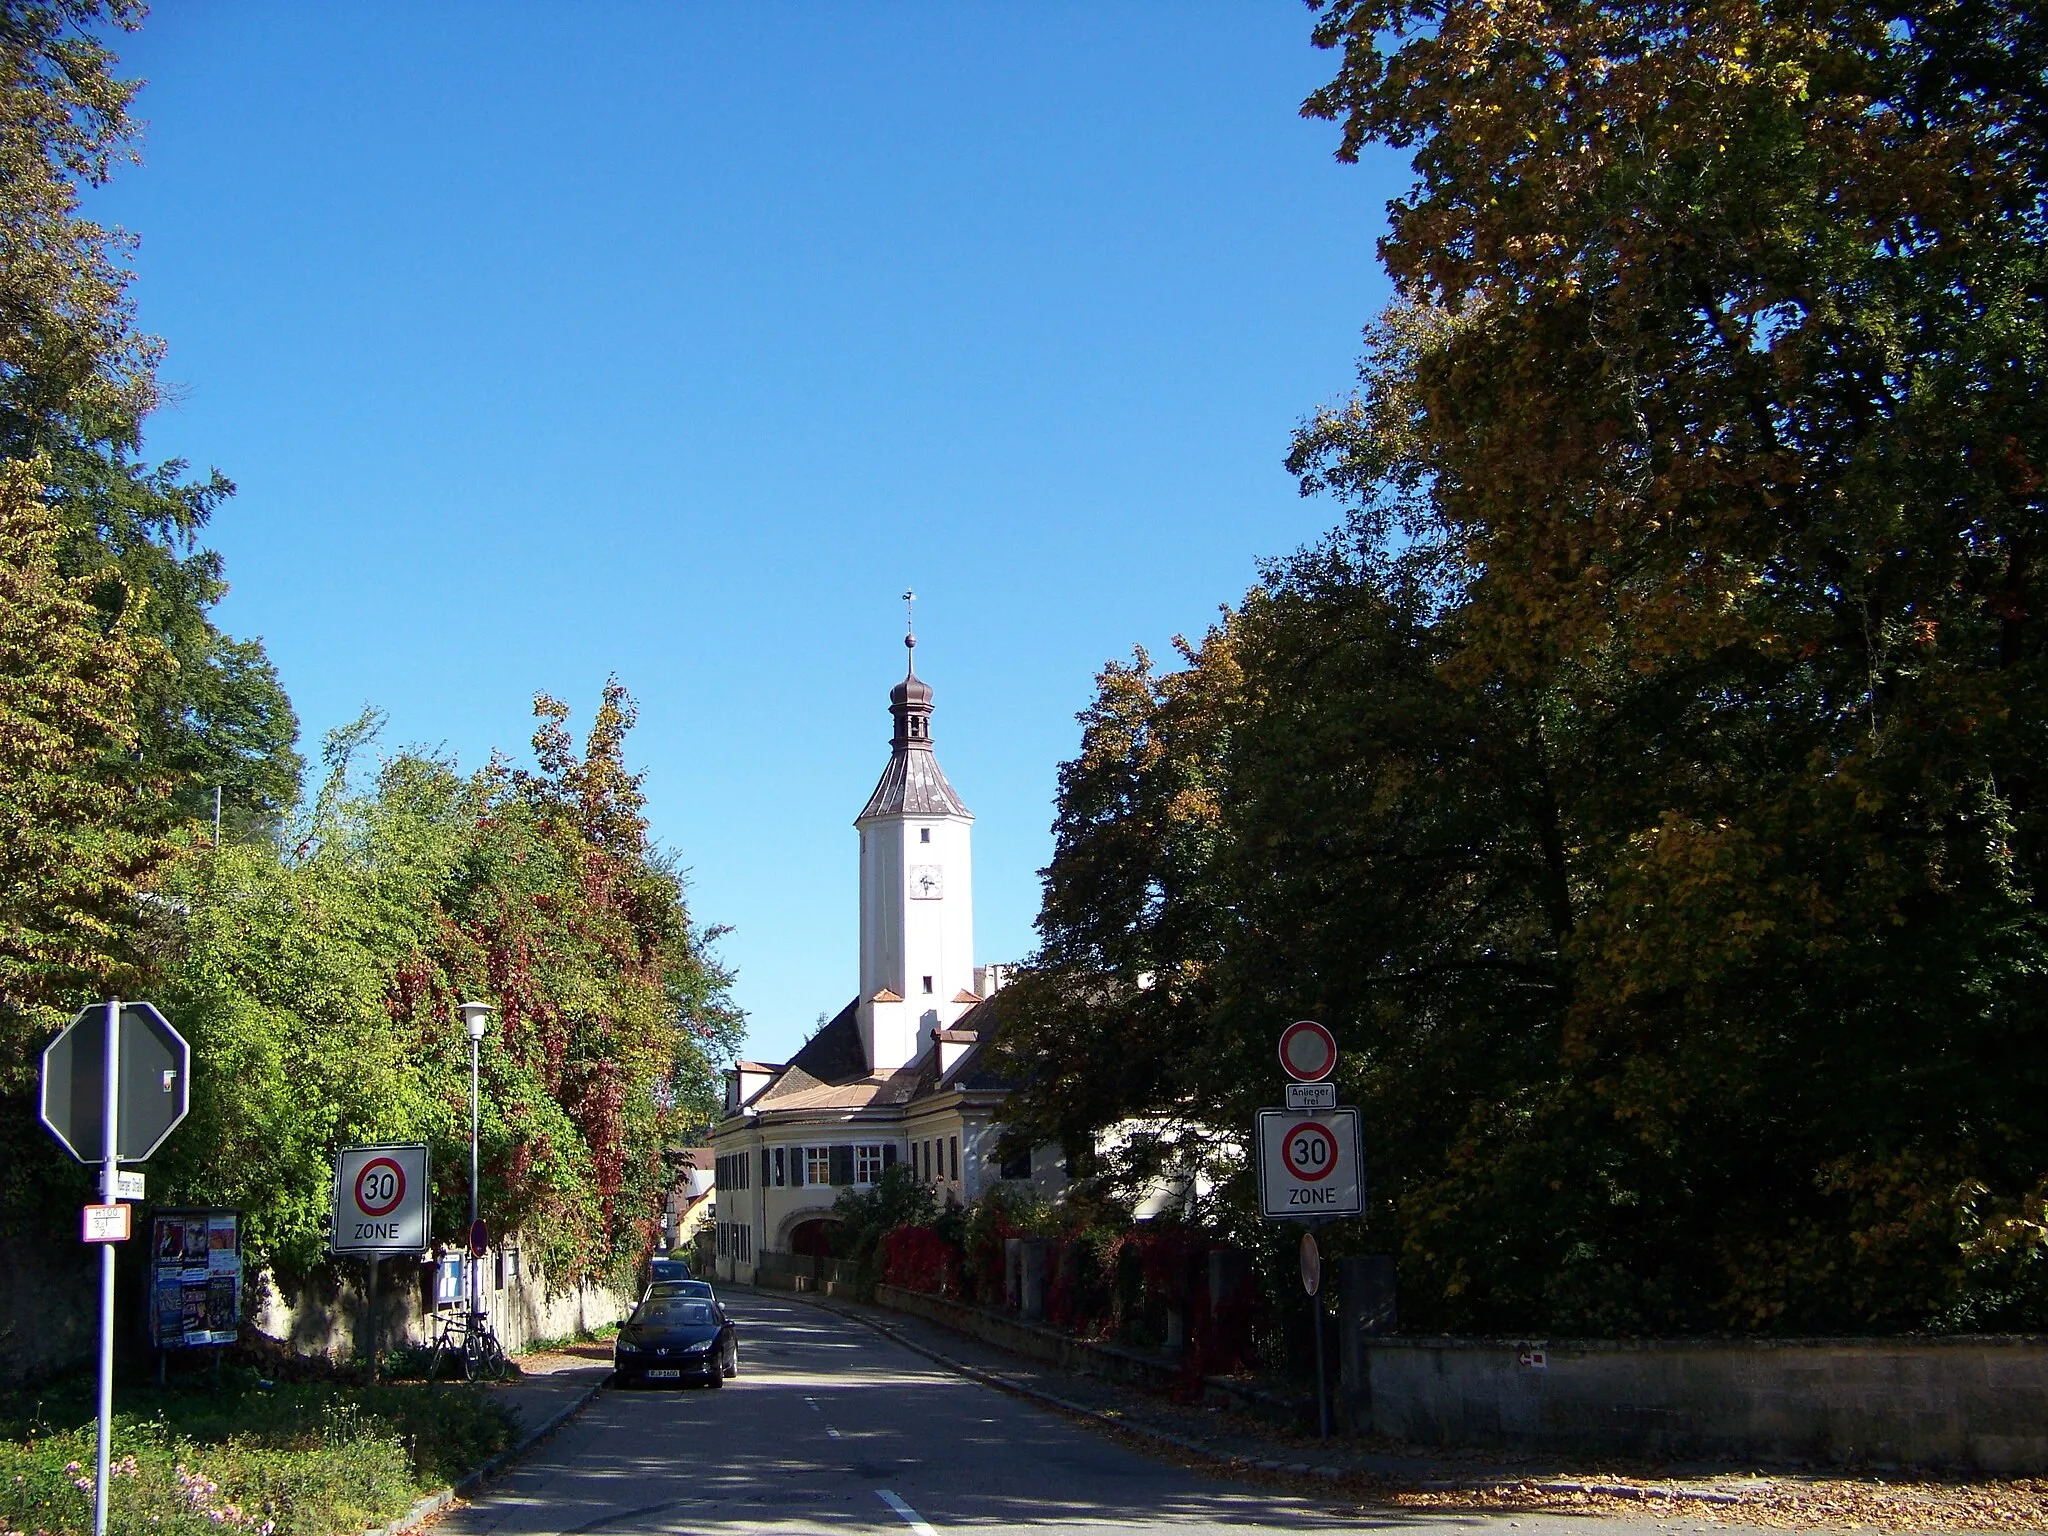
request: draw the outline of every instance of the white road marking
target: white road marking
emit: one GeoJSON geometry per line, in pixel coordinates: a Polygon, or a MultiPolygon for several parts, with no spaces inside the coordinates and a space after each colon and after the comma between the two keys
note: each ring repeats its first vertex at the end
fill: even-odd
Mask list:
{"type": "Polygon", "coordinates": [[[835,1427],[827,1426],[826,1431],[828,1437],[837,1439],[842,1437],[840,1433],[835,1427]]]}
{"type": "Polygon", "coordinates": [[[804,1399],[807,1405],[814,1411],[822,1411],[814,1397],[806,1395],[804,1399]]]}
{"type": "Polygon", "coordinates": [[[909,1505],[891,1490],[877,1488],[877,1497],[891,1508],[917,1536],[937,1536],[936,1531],[909,1505]]]}

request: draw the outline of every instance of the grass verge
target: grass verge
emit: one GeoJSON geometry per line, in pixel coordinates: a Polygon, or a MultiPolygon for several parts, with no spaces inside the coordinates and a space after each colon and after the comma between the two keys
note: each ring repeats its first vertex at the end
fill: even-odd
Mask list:
{"type": "MultiPolygon", "coordinates": [[[[251,1372],[230,1372],[219,1388],[157,1388],[123,1383],[117,1392],[110,1502],[110,1536],[354,1536],[400,1515],[423,1494],[455,1481],[514,1443],[514,1419],[486,1389],[462,1385],[359,1387],[323,1381],[265,1385],[251,1372]]],[[[0,1398],[0,1531],[7,1536],[86,1536],[93,1524],[94,1411],[91,1380],[74,1377],[40,1392],[0,1398]]]]}

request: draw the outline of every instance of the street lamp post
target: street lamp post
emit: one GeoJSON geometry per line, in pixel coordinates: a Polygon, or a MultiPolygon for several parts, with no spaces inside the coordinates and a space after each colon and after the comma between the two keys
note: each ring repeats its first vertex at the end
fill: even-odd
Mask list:
{"type": "Polygon", "coordinates": [[[488,1005],[474,1000],[457,1005],[470,1042],[471,1068],[470,1204],[470,1226],[465,1238],[469,1275],[468,1296],[469,1323],[473,1332],[480,1310],[478,1262],[480,1256],[475,1252],[474,1236],[479,1220],[479,1137],[480,1115],[479,1084],[479,1049],[486,1027],[487,1016],[494,1010],[488,1005]]]}

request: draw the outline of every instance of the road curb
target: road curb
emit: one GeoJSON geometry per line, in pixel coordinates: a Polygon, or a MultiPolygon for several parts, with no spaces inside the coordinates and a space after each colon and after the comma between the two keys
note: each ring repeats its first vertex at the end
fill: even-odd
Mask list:
{"type": "Polygon", "coordinates": [[[393,1522],[364,1532],[364,1536],[404,1536],[461,1498],[471,1493],[530,1452],[580,1412],[604,1390],[606,1380],[600,1379],[572,1401],[550,1416],[518,1442],[456,1482],[424,1496],[393,1522]]]}

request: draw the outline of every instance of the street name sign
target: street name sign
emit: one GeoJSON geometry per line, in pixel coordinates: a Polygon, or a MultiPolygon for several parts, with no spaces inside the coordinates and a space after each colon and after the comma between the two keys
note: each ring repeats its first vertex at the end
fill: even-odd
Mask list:
{"type": "MultiPolygon", "coordinates": [[[[174,1028],[147,1002],[120,1003],[116,1075],[118,1092],[116,1150],[119,1162],[145,1162],[185,1117],[189,1106],[190,1047],[174,1028]]],[[[40,1112],[44,1124],[79,1162],[103,1163],[107,1042],[106,1005],[96,1004],[83,1008],[45,1050],[42,1063],[40,1112]]]]}
{"type": "Polygon", "coordinates": [[[1259,1110],[1256,1119],[1261,1215],[1279,1218],[1318,1218],[1361,1215],[1364,1211],[1365,1180],[1362,1160],[1360,1116],[1356,1107],[1346,1106],[1327,1111],[1307,1112],[1278,1109],[1259,1110]]]}
{"type": "Polygon", "coordinates": [[[394,1144],[344,1148],[336,1155],[331,1252],[336,1255],[369,1258],[423,1255],[429,1248],[429,1153],[425,1144],[394,1144]]]}

